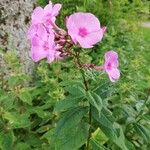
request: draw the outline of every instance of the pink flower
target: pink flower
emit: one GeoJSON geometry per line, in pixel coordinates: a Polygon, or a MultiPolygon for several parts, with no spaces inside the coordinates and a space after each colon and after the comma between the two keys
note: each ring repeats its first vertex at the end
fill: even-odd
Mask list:
{"type": "Polygon", "coordinates": [[[56,59],[61,59],[60,55],[61,53],[57,50],[59,49],[59,45],[56,45],[54,39],[55,41],[55,32],[54,28],[58,27],[55,24],[56,16],[58,15],[61,8],[61,4],[58,4],[52,5],[51,1],[49,4],[44,7],[44,9],[40,7],[38,7],[33,11],[32,18],[32,22],[27,34],[27,38],[31,41],[32,48],[31,49],[31,58],[36,62],[42,59],[47,58],[47,59],[49,63],[55,60],[56,59]]]}
{"type": "Polygon", "coordinates": [[[32,42],[31,54],[31,58],[32,58],[34,62],[36,62],[42,59],[47,58],[48,62],[50,63],[55,60],[55,56],[57,53],[55,48],[54,35],[52,32],[51,34],[47,34],[47,36],[43,36],[43,38],[39,38],[38,36],[33,37],[31,44],[32,42]]]}
{"type": "Polygon", "coordinates": [[[66,24],[68,31],[68,33],[71,37],[75,44],[79,43],[82,48],[92,48],[94,44],[95,44],[101,41],[102,38],[104,33],[104,30],[101,28],[99,20],[93,14],[89,13],[78,12],[71,15],[66,19],[66,24]]]}
{"type": "Polygon", "coordinates": [[[106,72],[108,74],[109,78],[112,82],[114,82],[119,79],[120,75],[120,72],[118,68],[119,65],[118,60],[118,54],[116,52],[112,51],[109,51],[105,53],[105,62],[103,68],[106,72]]]}
{"type": "Polygon", "coordinates": [[[34,24],[30,26],[27,34],[27,38],[31,40],[33,38],[36,36],[40,38],[46,38],[47,37],[47,33],[46,28],[42,25],[44,24],[34,24]]]}
{"type": "Polygon", "coordinates": [[[44,7],[44,10],[42,7],[38,7],[34,9],[32,16],[32,24],[36,24],[43,23],[47,28],[52,27],[51,23],[54,23],[56,19],[57,14],[58,15],[61,8],[61,4],[57,4],[53,5],[52,4],[50,1],[49,4],[44,7]]]}
{"type": "Polygon", "coordinates": [[[46,5],[44,9],[40,7],[35,8],[32,15],[32,19],[31,26],[30,26],[28,31],[27,36],[28,39],[32,39],[34,36],[38,36],[39,38],[44,37],[42,36],[46,34],[46,32],[51,32],[52,30],[52,28],[55,24],[56,16],[58,15],[61,8],[61,4],[55,4],[54,7],[50,1],[48,5],[46,5]]]}

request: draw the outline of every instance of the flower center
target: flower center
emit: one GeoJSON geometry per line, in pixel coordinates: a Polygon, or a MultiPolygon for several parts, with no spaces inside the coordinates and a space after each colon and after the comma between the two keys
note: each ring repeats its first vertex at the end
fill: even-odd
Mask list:
{"type": "Polygon", "coordinates": [[[79,28],[79,33],[78,33],[81,37],[85,37],[88,33],[86,28],[82,27],[84,28],[79,28]]]}
{"type": "Polygon", "coordinates": [[[43,47],[44,50],[47,51],[49,50],[49,46],[48,42],[44,42],[43,47]]]}
{"type": "Polygon", "coordinates": [[[112,64],[110,63],[108,63],[107,68],[109,70],[113,69],[112,68],[112,64]]]}

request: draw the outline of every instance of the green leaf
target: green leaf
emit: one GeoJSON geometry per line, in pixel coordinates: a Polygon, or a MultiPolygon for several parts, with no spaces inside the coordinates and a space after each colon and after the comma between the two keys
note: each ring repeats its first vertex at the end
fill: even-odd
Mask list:
{"type": "Polygon", "coordinates": [[[150,130],[142,125],[138,124],[135,123],[134,126],[134,128],[138,135],[142,137],[146,143],[149,143],[150,141],[150,130]]]}
{"type": "Polygon", "coordinates": [[[128,150],[127,146],[126,145],[126,141],[123,130],[121,126],[119,124],[115,123],[115,128],[117,132],[117,139],[115,140],[111,140],[115,142],[113,143],[117,143],[115,144],[117,145],[123,150],[128,150]]]}
{"type": "Polygon", "coordinates": [[[136,150],[133,144],[134,143],[132,143],[126,139],[125,144],[126,142],[126,146],[127,146],[129,150],[136,150]]]}
{"type": "Polygon", "coordinates": [[[92,150],[108,150],[110,149],[103,147],[105,146],[99,145],[101,144],[97,142],[97,141],[93,139],[91,140],[92,150]]]}
{"type": "Polygon", "coordinates": [[[13,132],[9,131],[11,132],[5,132],[7,133],[1,132],[0,133],[0,149],[5,150],[9,150],[13,149],[13,147],[14,137],[13,132]]]}
{"type": "Polygon", "coordinates": [[[46,5],[48,1],[46,0],[37,0],[37,3],[41,6],[45,6],[46,5]]]}
{"type": "Polygon", "coordinates": [[[74,108],[66,112],[63,117],[62,117],[58,123],[56,128],[55,133],[56,138],[60,136],[64,136],[63,135],[66,131],[67,133],[69,129],[76,126],[81,120],[85,114],[86,114],[88,110],[87,107],[76,107],[78,108],[74,108]]]}
{"type": "Polygon", "coordinates": [[[19,98],[24,102],[30,105],[32,105],[32,97],[30,91],[27,89],[23,88],[19,94],[19,98]]]}
{"type": "Polygon", "coordinates": [[[123,150],[128,150],[128,149],[125,144],[125,139],[124,134],[121,127],[117,124],[114,122],[114,118],[111,114],[110,111],[105,108],[105,109],[103,108],[101,112],[101,115],[99,116],[97,111],[94,111],[92,108],[92,114],[95,120],[97,120],[100,128],[106,136],[110,139],[116,144],[123,150]]]}
{"type": "Polygon", "coordinates": [[[87,92],[87,99],[89,100],[90,104],[94,106],[97,110],[99,114],[100,115],[102,107],[103,107],[103,103],[101,97],[100,99],[100,95],[99,97],[96,93],[91,92],[87,92]]]}
{"type": "Polygon", "coordinates": [[[42,137],[42,139],[47,139],[48,143],[50,143],[53,135],[54,133],[54,129],[51,129],[47,131],[42,137]]]}
{"type": "MultiPolygon", "coordinates": [[[[35,107],[36,106],[29,108],[28,111],[31,115],[32,114],[36,113],[40,118],[44,119],[49,118],[49,120],[52,116],[52,113],[49,111],[48,110],[44,110],[44,108],[42,106],[37,106],[35,107]]],[[[49,106],[47,105],[49,104],[45,105],[43,106],[49,106]]],[[[45,108],[46,109],[48,108],[45,108]]]]}
{"type": "Polygon", "coordinates": [[[49,130],[52,126],[50,125],[44,125],[42,126],[35,131],[38,133],[44,133],[49,130]]]}
{"type": "Polygon", "coordinates": [[[40,147],[42,143],[42,142],[37,134],[33,134],[31,132],[27,138],[26,136],[25,143],[27,144],[34,147],[40,147]]]}
{"type": "Polygon", "coordinates": [[[58,123],[54,133],[54,141],[56,149],[57,150],[61,149],[62,150],[68,150],[72,149],[73,150],[78,148],[79,147],[86,141],[88,134],[89,125],[82,123],[82,119],[84,116],[88,111],[88,107],[78,107],[76,108],[70,109],[70,110],[63,114],[63,116],[58,123]]]}
{"type": "Polygon", "coordinates": [[[15,98],[14,94],[10,93],[7,92],[7,93],[3,91],[1,91],[0,94],[0,105],[6,110],[12,109],[14,106],[13,105],[15,98]]]}
{"type": "Polygon", "coordinates": [[[59,112],[64,111],[71,108],[79,106],[78,105],[78,104],[82,99],[81,98],[83,97],[72,97],[74,96],[70,97],[72,96],[65,98],[67,99],[62,100],[57,103],[56,104],[55,109],[54,107],[54,112],[59,112]]]}
{"type": "MultiPolygon", "coordinates": [[[[44,149],[45,150],[50,149],[54,150],[55,148],[54,149],[55,145],[53,142],[54,130],[54,128],[51,129],[44,134],[41,138],[42,140],[46,140],[45,144],[46,143],[49,143],[44,146],[47,146],[49,147],[44,149]]],[[[41,145],[43,146],[45,145],[41,145]]]]}
{"type": "Polygon", "coordinates": [[[144,120],[149,122],[150,120],[150,115],[148,114],[144,114],[141,116],[144,120]]]}
{"type": "Polygon", "coordinates": [[[82,146],[86,141],[88,137],[89,125],[83,122],[80,122],[80,123],[73,127],[68,129],[68,132],[64,133],[64,135],[63,136],[59,136],[55,144],[55,149],[58,150],[76,150],[82,146]]]}
{"type": "Polygon", "coordinates": [[[84,88],[84,84],[79,80],[75,79],[77,80],[67,81],[65,81],[65,80],[59,83],[59,85],[66,87],[71,85],[76,86],[81,86],[79,87],[84,88]]]}
{"type": "Polygon", "coordinates": [[[100,128],[97,128],[92,134],[92,139],[98,141],[99,144],[102,145],[108,141],[108,139],[105,134],[104,134],[100,128]]]}
{"type": "Polygon", "coordinates": [[[17,143],[16,147],[15,145],[15,150],[31,150],[30,145],[26,144],[28,143],[19,142],[21,143],[17,143]]]}
{"type": "Polygon", "coordinates": [[[9,86],[12,87],[17,85],[18,83],[19,85],[20,78],[19,80],[18,76],[9,76],[8,83],[9,86]]]}
{"type": "Polygon", "coordinates": [[[75,86],[69,86],[65,87],[65,90],[69,92],[69,93],[75,97],[84,97],[85,95],[85,90],[79,86],[77,85],[75,86]]]}
{"type": "Polygon", "coordinates": [[[72,85],[74,86],[66,86],[65,89],[68,93],[69,91],[69,94],[65,99],[60,101],[56,103],[56,105],[54,109],[54,112],[59,112],[64,111],[71,108],[76,107],[77,107],[79,102],[85,97],[85,91],[81,86],[77,85],[76,86],[72,85]]]}
{"type": "Polygon", "coordinates": [[[110,82],[104,82],[103,84],[99,84],[97,88],[94,90],[95,92],[96,93],[103,99],[110,97],[115,91],[115,89],[110,82]]]}
{"type": "Polygon", "coordinates": [[[94,109],[91,110],[93,111],[92,114],[93,116],[95,120],[96,120],[102,125],[108,128],[112,128],[115,120],[115,118],[114,118],[109,110],[105,108],[102,108],[100,116],[99,116],[97,111],[94,109]]]}
{"type": "Polygon", "coordinates": [[[14,112],[5,112],[3,115],[4,118],[8,120],[12,127],[13,128],[21,128],[30,126],[30,120],[28,119],[29,115],[27,114],[21,114],[14,112]]]}

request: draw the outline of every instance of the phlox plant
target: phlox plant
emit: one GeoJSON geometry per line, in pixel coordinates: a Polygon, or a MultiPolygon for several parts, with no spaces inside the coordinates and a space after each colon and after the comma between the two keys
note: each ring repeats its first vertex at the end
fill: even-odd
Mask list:
{"type": "Polygon", "coordinates": [[[61,28],[56,24],[56,18],[59,14],[62,6],[61,4],[53,4],[51,2],[43,8],[39,7],[35,8],[32,14],[31,24],[28,31],[27,36],[31,44],[31,48],[30,55],[34,62],[38,62],[43,59],[47,59],[47,61],[50,65],[55,62],[60,62],[66,59],[71,58],[67,63],[73,62],[77,70],[79,70],[82,76],[82,81],[77,82],[75,81],[70,84],[66,94],[68,98],[67,100],[63,100],[56,105],[54,112],[62,112],[62,117],[57,121],[51,141],[51,149],[62,150],[71,150],[81,148],[89,150],[92,145],[91,141],[92,133],[97,128],[93,127],[93,120],[99,121],[101,125],[99,126],[104,133],[108,136],[108,134],[113,135],[112,141],[124,150],[128,150],[123,140],[124,138],[123,132],[118,123],[114,124],[114,121],[111,120],[111,112],[107,108],[105,103],[102,99],[100,95],[93,90],[91,90],[97,87],[90,87],[89,79],[86,78],[86,71],[90,70],[99,74],[103,73],[107,74],[111,82],[116,82],[120,77],[119,63],[118,58],[118,54],[114,50],[110,50],[105,53],[104,59],[104,63],[100,65],[94,64],[87,64],[82,62],[81,53],[83,51],[88,51],[88,49],[92,49],[96,44],[102,41],[104,36],[107,31],[106,27],[100,25],[100,22],[96,16],[91,13],[81,12],[77,12],[72,14],[64,19],[67,31],[61,28]],[[110,123],[110,130],[107,131],[106,125],[110,123]]]}
{"type": "Polygon", "coordinates": [[[88,149],[93,150],[149,150],[150,144],[150,89],[150,75],[149,60],[150,56],[148,38],[149,29],[143,28],[146,33],[145,41],[137,22],[143,17],[145,9],[144,5],[148,8],[147,2],[139,0],[134,1],[128,0],[119,0],[115,1],[109,0],[53,0],[53,2],[59,2],[63,3],[63,10],[61,4],[53,4],[47,0],[37,0],[39,5],[44,5],[49,4],[45,7],[38,7],[33,11],[31,23],[27,33],[27,37],[31,45],[30,57],[36,63],[31,63],[30,67],[26,69],[26,62],[18,58],[17,52],[0,48],[0,150],[84,150],[88,149]]]}
{"type": "MultiPolygon", "coordinates": [[[[78,47],[78,50],[80,47],[86,49],[91,48],[97,43],[101,41],[103,36],[106,31],[106,27],[101,27],[98,18],[96,18],[93,14],[89,13],[85,13],[81,12],[75,13],[66,18],[66,24],[68,31],[66,31],[58,27],[55,23],[56,17],[58,14],[61,8],[61,4],[56,4],[53,6],[51,2],[49,4],[44,7],[44,9],[40,7],[37,7],[34,11],[32,15],[32,23],[27,34],[29,39],[31,43],[31,56],[32,60],[36,62],[41,60],[42,59],[47,58],[48,62],[50,63],[56,60],[63,59],[66,57],[70,56],[77,60],[79,60],[80,50],[76,52],[73,51],[74,47],[78,47]]],[[[85,67],[88,69],[92,68],[93,69],[106,72],[112,82],[116,81],[120,76],[120,72],[118,69],[118,55],[115,51],[110,51],[105,54],[105,64],[101,66],[97,66],[93,64],[83,64],[83,65],[78,62],[77,63],[80,69],[85,67]]]]}

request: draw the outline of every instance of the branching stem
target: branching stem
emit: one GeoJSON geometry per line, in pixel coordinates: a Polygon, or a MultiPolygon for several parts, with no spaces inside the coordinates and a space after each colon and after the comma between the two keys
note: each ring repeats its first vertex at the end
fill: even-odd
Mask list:
{"type": "MultiPolygon", "coordinates": [[[[88,91],[89,90],[87,81],[86,80],[85,73],[84,75],[84,70],[82,69],[83,67],[80,61],[80,53],[79,52],[75,52],[77,53],[75,54],[77,63],[78,66],[82,75],[83,81],[85,87],[85,91],[88,91]]],[[[91,135],[91,129],[92,119],[91,104],[88,105],[90,105],[89,108],[90,106],[89,111],[89,124],[90,126],[87,140],[86,150],[89,150],[90,139],[91,135]]]]}

